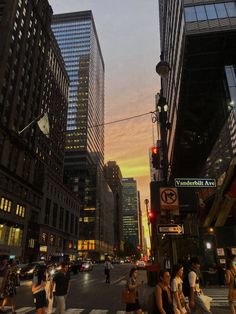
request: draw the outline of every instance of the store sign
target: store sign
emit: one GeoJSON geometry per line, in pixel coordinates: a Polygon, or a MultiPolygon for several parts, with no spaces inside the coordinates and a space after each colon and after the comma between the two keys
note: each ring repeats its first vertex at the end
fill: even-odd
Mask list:
{"type": "Polygon", "coordinates": [[[199,179],[201,178],[175,178],[175,187],[180,188],[216,188],[216,181],[215,179],[207,178],[203,179],[205,178],[199,179]]]}

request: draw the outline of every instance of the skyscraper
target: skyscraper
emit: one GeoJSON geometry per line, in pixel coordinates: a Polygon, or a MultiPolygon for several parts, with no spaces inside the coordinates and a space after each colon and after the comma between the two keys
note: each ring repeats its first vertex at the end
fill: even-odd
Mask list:
{"type": "MultiPolygon", "coordinates": [[[[230,248],[235,244],[235,193],[236,179],[234,170],[235,164],[235,90],[236,30],[236,1],[183,0],[169,1],[159,0],[160,28],[162,60],[168,62],[170,66],[170,73],[162,79],[161,101],[168,106],[168,116],[167,121],[171,123],[171,127],[167,131],[168,161],[169,181],[172,182],[175,177],[215,177],[218,185],[217,190],[202,189],[197,191],[200,197],[198,218],[200,225],[206,229],[202,230],[203,239],[200,243],[202,250],[201,254],[205,254],[203,244],[210,238],[214,240],[214,248],[206,259],[215,263],[220,262],[216,259],[217,253],[215,249],[219,239],[222,246],[230,248]],[[207,235],[209,227],[217,227],[213,235],[207,235]],[[204,240],[205,235],[210,236],[204,240]]],[[[183,203],[189,203],[186,193],[183,189],[180,194],[180,212],[184,215],[189,211],[183,203]]],[[[179,245],[177,252],[181,255],[185,254],[186,242],[179,245]]],[[[196,216],[194,216],[193,206],[189,206],[192,217],[192,227],[196,226],[196,216]]],[[[185,228],[185,236],[194,236],[191,228],[185,228]]],[[[193,190],[192,201],[198,206],[194,200],[196,194],[193,190]]],[[[190,239],[189,244],[193,247],[190,239]]]]}
{"type": "Polygon", "coordinates": [[[114,197],[114,244],[115,250],[120,251],[118,250],[123,250],[123,220],[122,199],[122,176],[121,171],[119,167],[115,161],[108,161],[104,168],[105,178],[111,189],[113,193],[114,197]]]}
{"type": "Polygon", "coordinates": [[[137,181],[132,178],[123,178],[122,180],[123,192],[122,198],[123,208],[123,234],[124,242],[131,243],[136,249],[138,245],[139,246],[139,215],[138,200],[137,181]]]}
{"type": "Polygon", "coordinates": [[[41,257],[47,258],[75,253],[74,246],[77,240],[78,228],[78,199],[63,184],[63,172],[66,114],[68,102],[68,94],[69,80],[61,54],[51,29],[52,10],[47,1],[9,0],[0,2],[0,31],[1,35],[0,48],[0,206],[0,246],[1,254],[12,255],[25,260],[35,260],[41,257]],[[36,123],[29,124],[43,113],[47,113],[50,126],[50,134],[45,135],[41,132],[36,123]],[[17,132],[29,125],[22,134],[17,132]]]}
{"type": "MultiPolygon", "coordinates": [[[[81,201],[80,224],[80,241],[86,241],[89,254],[94,254],[99,251],[102,240],[99,220],[104,210],[104,203],[101,199],[103,188],[104,140],[104,63],[93,17],[91,10],[82,12],[54,15],[53,20],[52,28],[61,50],[70,79],[69,96],[69,102],[67,118],[65,168],[65,181],[70,188],[77,194],[81,201]]],[[[82,242],[79,242],[80,251],[84,251],[84,246],[82,242]]]]}

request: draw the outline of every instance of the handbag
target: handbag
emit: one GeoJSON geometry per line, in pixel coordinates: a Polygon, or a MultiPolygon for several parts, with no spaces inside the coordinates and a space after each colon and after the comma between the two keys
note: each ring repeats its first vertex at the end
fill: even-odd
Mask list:
{"type": "Polygon", "coordinates": [[[134,304],[136,301],[136,292],[135,288],[134,290],[129,290],[128,287],[124,287],[126,288],[122,291],[122,299],[123,303],[130,304],[134,304]]]}
{"type": "Polygon", "coordinates": [[[212,300],[212,298],[208,296],[203,294],[204,293],[199,293],[198,295],[197,293],[195,300],[198,305],[199,305],[202,310],[206,311],[210,311],[211,304],[212,300]]]}

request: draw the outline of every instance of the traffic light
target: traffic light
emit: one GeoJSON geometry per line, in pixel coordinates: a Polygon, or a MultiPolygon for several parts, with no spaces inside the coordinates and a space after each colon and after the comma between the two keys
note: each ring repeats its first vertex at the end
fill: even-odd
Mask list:
{"type": "Polygon", "coordinates": [[[148,214],[148,218],[149,222],[153,224],[154,223],[156,223],[157,213],[158,212],[153,211],[149,211],[148,214]]]}
{"type": "Polygon", "coordinates": [[[160,169],[160,151],[158,147],[154,146],[151,148],[152,156],[152,164],[154,169],[160,169]]]}

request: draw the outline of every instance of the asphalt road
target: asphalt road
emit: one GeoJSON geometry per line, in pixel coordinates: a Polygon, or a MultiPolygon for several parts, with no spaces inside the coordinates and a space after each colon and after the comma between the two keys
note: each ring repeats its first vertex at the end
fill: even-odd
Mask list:
{"type": "MultiPolygon", "coordinates": [[[[132,265],[130,264],[126,264],[122,265],[113,265],[115,266],[111,273],[111,284],[105,284],[104,265],[94,265],[94,269],[90,272],[83,272],[71,276],[71,288],[67,298],[67,308],[70,309],[74,309],[71,313],[76,314],[79,313],[86,314],[90,313],[97,314],[121,314],[125,310],[125,306],[121,301],[121,293],[126,281],[125,280],[132,265]]],[[[17,289],[16,302],[16,306],[18,314],[25,314],[23,313],[31,314],[35,313],[31,288],[31,281],[22,281],[21,286],[17,289]],[[31,307],[33,309],[29,312],[24,312],[22,308],[31,307]]],[[[146,286],[146,271],[140,270],[138,273],[138,282],[145,292],[143,299],[147,300],[149,295],[151,294],[154,288],[146,286]],[[144,286],[140,284],[144,280],[144,286]]],[[[212,314],[229,314],[230,312],[227,306],[220,307],[216,307],[212,308],[212,314]]],[[[144,311],[148,309],[144,307],[144,311]]],[[[70,313],[69,309],[68,314],[70,313]]]]}
{"type": "MultiPolygon", "coordinates": [[[[104,265],[94,265],[93,271],[87,272],[80,272],[76,275],[71,275],[71,288],[67,298],[67,308],[74,308],[87,309],[84,313],[89,312],[94,309],[102,309],[111,311],[114,313],[119,310],[124,310],[124,305],[121,301],[121,293],[125,278],[128,274],[129,270],[132,266],[131,264],[125,264],[121,265],[114,265],[114,269],[111,272],[111,284],[105,284],[104,265]]],[[[31,290],[31,280],[21,281],[21,286],[17,288],[16,303],[17,308],[34,306],[33,302],[33,298],[31,290]]]]}

